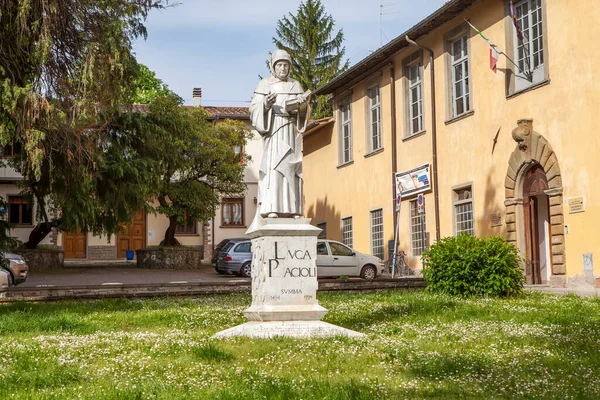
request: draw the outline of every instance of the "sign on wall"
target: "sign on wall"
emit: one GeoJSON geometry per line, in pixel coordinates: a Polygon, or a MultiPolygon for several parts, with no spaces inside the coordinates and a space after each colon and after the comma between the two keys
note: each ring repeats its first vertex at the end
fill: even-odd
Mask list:
{"type": "Polygon", "coordinates": [[[585,211],[584,201],[584,197],[575,197],[577,198],[572,198],[568,199],[568,202],[569,214],[583,212],[585,211]]]}
{"type": "Polygon", "coordinates": [[[490,214],[491,224],[492,227],[502,226],[502,213],[498,212],[496,213],[492,213],[490,214]]]}
{"type": "Polygon", "coordinates": [[[400,196],[405,197],[427,191],[431,189],[430,168],[430,164],[428,163],[416,168],[408,171],[396,173],[396,197],[400,196]]]}

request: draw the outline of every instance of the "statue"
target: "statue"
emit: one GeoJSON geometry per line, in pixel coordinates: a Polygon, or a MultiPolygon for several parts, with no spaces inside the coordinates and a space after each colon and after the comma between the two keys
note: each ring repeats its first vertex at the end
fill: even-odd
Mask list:
{"type": "Polygon", "coordinates": [[[289,76],[292,65],[290,54],[283,50],[277,50],[271,54],[270,64],[272,76],[260,81],[255,91],[250,107],[250,114],[252,125],[263,138],[264,142],[263,156],[259,171],[258,196],[258,207],[254,225],[259,217],[297,217],[303,215],[302,198],[302,136],[306,128],[310,112],[309,101],[310,91],[304,92],[300,84],[289,76]]]}

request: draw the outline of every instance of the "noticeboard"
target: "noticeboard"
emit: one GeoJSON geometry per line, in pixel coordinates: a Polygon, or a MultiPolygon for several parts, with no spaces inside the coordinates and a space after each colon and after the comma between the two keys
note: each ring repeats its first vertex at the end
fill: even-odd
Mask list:
{"type": "Polygon", "coordinates": [[[396,173],[396,197],[400,196],[404,197],[425,192],[431,189],[430,163],[427,163],[417,168],[404,172],[396,173]]]}
{"type": "Polygon", "coordinates": [[[582,197],[575,197],[577,198],[572,198],[568,199],[568,204],[569,214],[576,213],[584,212],[585,211],[584,198],[582,197]]]}

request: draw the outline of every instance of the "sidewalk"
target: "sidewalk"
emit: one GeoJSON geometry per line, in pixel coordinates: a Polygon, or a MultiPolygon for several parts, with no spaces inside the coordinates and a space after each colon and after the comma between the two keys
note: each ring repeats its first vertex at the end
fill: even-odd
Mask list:
{"type": "Polygon", "coordinates": [[[538,291],[550,293],[560,295],[566,295],[571,294],[583,297],[600,297],[600,288],[595,288],[591,286],[577,286],[562,288],[555,287],[551,287],[548,285],[525,285],[525,290],[534,291],[538,291]]]}

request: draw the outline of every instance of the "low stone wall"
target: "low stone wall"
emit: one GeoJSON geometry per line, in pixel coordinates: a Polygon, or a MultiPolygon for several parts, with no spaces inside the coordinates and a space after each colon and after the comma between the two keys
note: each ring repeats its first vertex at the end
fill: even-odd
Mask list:
{"type": "Polygon", "coordinates": [[[27,262],[30,271],[36,271],[54,269],[60,269],[64,268],[64,254],[62,250],[40,249],[19,249],[14,252],[21,255],[22,255],[27,262]]]}
{"type": "Polygon", "coordinates": [[[161,269],[196,269],[201,267],[201,261],[203,257],[203,247],[177,247],[173,248],[148,248],[136,250],[138,268],[161,269]]]}

